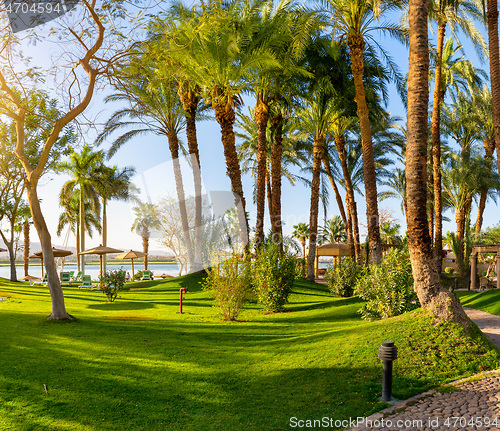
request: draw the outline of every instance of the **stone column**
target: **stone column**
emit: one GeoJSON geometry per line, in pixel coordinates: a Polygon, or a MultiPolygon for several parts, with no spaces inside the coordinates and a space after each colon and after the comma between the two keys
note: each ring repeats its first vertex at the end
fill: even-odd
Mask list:
{"type": "Polygon", "coordinates": [[[477,287],[477,252],[473,251],[471,255],[471,259],[470,280],[470,289],[476,289],[477,287]]]}

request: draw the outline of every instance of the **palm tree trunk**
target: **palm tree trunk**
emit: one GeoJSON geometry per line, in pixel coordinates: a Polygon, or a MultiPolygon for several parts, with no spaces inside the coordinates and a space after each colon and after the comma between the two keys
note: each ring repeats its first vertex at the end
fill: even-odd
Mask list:
{"type": "Polygon", "coordinates": [[[497,155],[498,170],[500,173],[500,62],[499,47],[498,24],[498,19],[499,13],[498,11],[497,0],[487,0],[487,18],[488,34],[489,54],[490,76],[493,111],[494,137],[497,155]]]}
{"type": "Polygon", "coordinates": [[[197,138],[196,121],[196,116],[198,105],[201,99],[197,87],[194,91],[186,88],[186,91],[182,91],[180,96],[181,102],[186,113],[186,133],[189,152],[192,158],[191,163],[193,174],[195,197],[195,227],[194,254],[193,271],[201,270],[202,262],[202,244],[201,246],[203,228],[202,211],[202,195],[201,168],[197,138]]]}
{"type": "Polygon", "coordinates": [[[80,245],[80,233],[79,228],[80,224],[81,223],[77,222],[76,229],[76,240],[77,260],[77,270],[78,272],[81,271],[80,252],[82,251],[80,245]]]}
{"type": "MultiPolygon", "coordinates": [[[[107,199],[103,197],[103,203],[102,224],[102,246],[105,247],[107,246],[107,199]]],[[[105,253],[104,255],[102,255],[103,274],[107,273],[106,272],[107,257],[105,253]]]]}
{"type": "Polygon", "coordinates": [[[81,266],[80,266],[83,276],[85,273],[85,255],[81,254],[81,252],[85,251],[85,222],[84,197],[85,199],[83,187],[84,186],[80,185],[80,200],[79,204],[80,236],[80,256],[81,266]]]}
{"type": "Polygon", "coordinates": [[[255,119],[257,124],[258,130],[257,166],[256,195],[256,204],[257,208],[256,221],[256,245],[258,246],[264,242],[264,224],[266,175],[267,165],[267,128],[269,117],[269,108],[258,94],[257,103],[255,109],[255,119]]]}
{"type": "Polygon", "coordinates": [[[316,246],[317,242],[318,219],[319,205],[319,196],[321,163],[324,153],[325,145],[325,141],[324,137],[317,137],[313,144],[313,164],[311,188],[310,218],[309,227],[309,250],[307,264],[307,278],[313,282],[315,278],[314,268],[315,269],[316,246]]]}
{"type": "Polygon", "coordinates": [[[266,166],[266,186],[267,192],[268,208],[269,212],[270,224],[272,225],[273,218],[272,197],[272,190],[270,176],[268,170],[266,166]]]}
{"type": "Polygon", "coordinates": [[[442,60],[446,23],[438,25],[437,55],[435,73],[435,86],[433,98],[432,127],[431,129],[432,137],[431,153],[432,157],[433,186],[434,206],[434,253],[438,270],[442,267],[442,195],[441,172],[441,144],[440,140],[441,102],[444,96],[444,89],[441,88],[442,72],[442,60]]]}
{"type": "MultiPolygon", "coordinates": [[[[174,175],[176,186],[177,197],[179,202],[179,209],[184,240],[190,265],[193,265],[194,261],[194,256],[190,233],[190,228],[188,219],[182,174],[178,155],[179,147],[178,136],[174,133],[169,133],[167,137],[172,158],[174,175]]],[[[148,240],[149,242],[149,235],[148,240]]]]}
{"type": "Polygon", "coordinates": [[[351,55],[351,67],[353,74],[355,89],[355,100],[357,104],[357,113],[360,123],[360,127],[362,144],[363,167],[367,212],[368,234],[368,239],[370,254],[370,259],[373,263],[380,264],[382,255],[380,242],[380,238],[376,176],[372,141],[368,107],[367,106],[363,81],[364,68],[363,65],[363,52],[365,44],[362,35],[357,34],[353,34],[348,37],[347,42],[351,55]]]}
{"type": "Polygon", "coordinates": [[[234,109],[226,104],[220,104],[214,99],[212,104],[215,113],[216,119],[221,128],[222,141],[224,149],[224,153],[226,161],[227,174],[230,178],[232,191],[235,199],[235,205],[237,209],[240,233],[240,239],[242,247],[247,250],[249,241],[248,222],[245,210],[245,199],[243,193],[241,178],[241,172],[235,142],[234,128],[235,116],[234,109]]]}
{"type": "Polygon", "coordinates": [[[28,180],[26,187],[34,225],[36,229],[41,243],[44,266],[45,266],[52,305],[52,313],[47,317],[50,319],[65,319],[74,320],[67,313],[65,308],[64,297],[57,271],[52,248],[51,237],[44,219],[40,206],[40,202],[37,194],[36,187],[31,185],[28,180]]]}
{"type": "Polygon", "coordinates": [[[23,225],[24,245],[24,276],[27,276],[29,272],[29,265],[30,243],[30,226],[29,222],[25,222],[23,225]]]}
{"type": "Polygon", "coordinates": [[[472,194],[468,194],[466,198],[463,207],[459,208],[456,212],[456,222],[457,226],[456,231],[456,236],[458,240],[463,240],[465,236],[465,233],[467,217],[470,212],[473,196],[472,194]]]}
{"type": "MultiPolygon", "coordinates": [[[[487,187],[483,187],[481,190],[479,203],[478,206],[478,213],[476,222],[475,227],[475,231],[478,232],[481,230],[483,221],[483,216],[487,199],[488,189],[487,187]]],[[[485,162],[488,168],[491,169],[493,162],[493,158],[492,158],[495,147],[494,139],[490,138],[487,138],[484,143],[485,153],[485,162]]]]}
{"type": "Polygon", "coordinates": [[[346,205],[348,209],[349,218],[351,223],[353,241],[354,253],[352,254],[357,262],[361,264],[361,254],[359,236],[359,228],[357,214],[357,210],[355,204],[354,190],[350,173],[348,168],[346,151],[345,146],[345,139],[344,135],[337,135],[334,139],[335,144],[341,163],[346,189],[346,205]]]}
{"type": "Polygon", "coordinates": [[[144,260],[144,270],[148,270],[148,262],[149,242],[150,233],[147,226],[143,225],[143,229],[142,229],[141,233],[143,244],[143,252],[145,253],[144,260]]]}
{"type": "Polygon", "coordinates": [[[429,66],[428,41],[428,0],[409,0],[409,42],[410,46],[408,96],[407,131],[406,164],[407,198],[407,210],[406,214],[410,256],[414,281],[414,287],[423,308],[428,310],[435,315],[438,320],[451,320],[469,327],[470,323],[460,304],[454,295],[442,288],[440,284],[438,271],[434,263],[432,245],[427,222],[427,120],[428,110],[428,70],[429,66]]]}
{"type": "Polygon", "coordinates": [[[271,167],[272,189],[272,222],[273,240],[281,244],[282,238],[281,202],[281,173],[282,153],[283,149],[282,144],[282,122],[283,118],[281,114],[277,114],[272,120],[272,127],[274,130],[274,145],[272,145],[271,154],[271,167]]]}
{"type": "Polygon", "coordinates": [[[334,192],[341,217],[343,222],[346,227],[348,223],[341,195],[337,186],[335,180],[331,171],[331,167],[328,160],[325,156],[323,159],[323,163],[326,172],[328,176],[334,192]]]}

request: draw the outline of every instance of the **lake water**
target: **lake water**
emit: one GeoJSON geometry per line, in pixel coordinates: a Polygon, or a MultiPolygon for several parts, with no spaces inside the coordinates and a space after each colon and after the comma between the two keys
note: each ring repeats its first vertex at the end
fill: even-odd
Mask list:
{"type": "MultiPolygon", "coordinates": [[[[177,276],[179,271],[179,265],[176,263],[161,263],[163,264],[148,263],[148,270],[153,271],[154,275],[159,275],[164,273],[173,276],[177,276]]],[[[85,274],[91,276],[93,280],[98,278],[100,272],[100,268],[99,264],[90,264],[86,263],[85,268],[85,274]]],[[[116,264],[107,262],[107,270],[118,270],[122,269],[129,272],[132,276],[132,268],[131,264],[116,264]]],[[[41,277],[41,265],[30,265],[29,270],[29,275],[41,277]]],[[[10,266],[0,266],[0,277],[10,279],[10,266]]],[[[77,271],[77,268],[76,264],[68,264],[64,265],[64,272],[77,271]]],[[[24,266],[21,265],[16,266],[17,272],[17,277],[20,278],[24,276],[24,266]]],[[[144,269],[143,263],[134,263],[134,271],[136,272],[144,269]]],[[[61,271],[60,266],[57,271],[61,271]]]]}

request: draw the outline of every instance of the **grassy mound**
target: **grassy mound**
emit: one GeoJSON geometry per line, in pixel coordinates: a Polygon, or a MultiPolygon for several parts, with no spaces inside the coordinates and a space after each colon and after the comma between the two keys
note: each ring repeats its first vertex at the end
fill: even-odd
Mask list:
{"type": "Polygon", "coordinates": [[[393,339],[399,349],[399,358],[394,364],[394,397],[404,399],[439,384],[500,366],[500,354],[480,333],[467,334],[459,327],[448,324],[433,326],[430,319],[418,311],[381,322],[362,322],[357,311],[363,303],[358,298],[334,299],[323,286],[305,281],[296,282],[286,312],[264,316],[257,304],[250,304],[241,315],[239,322],[225,323],[220,320],[209,294],[200,289],[200,276],[192,275],[163,281],[130,284],[131,289],[120,294],[115,303],[107,303],[100,291],[81,291],[74,287],[64,287],[67,310],[79,320],[70,324],[44,320],[51,310],[48,289],[0,280],[0,305],[0,429],[33,430],[269,430],[290,429],[290,418],[319,419],[326,416],[338,420],[365,415],[384,407],[379,400],[381,389],[381,365],[376,351],[384,339],[393,339]],[[177,314],[180,287],[188,287],[182,315],[177,314]]]}

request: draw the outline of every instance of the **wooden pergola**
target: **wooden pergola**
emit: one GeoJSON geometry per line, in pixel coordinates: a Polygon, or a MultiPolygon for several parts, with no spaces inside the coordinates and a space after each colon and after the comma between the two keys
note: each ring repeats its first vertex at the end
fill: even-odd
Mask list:
{"type": "Polygon", "coordinates": [[[340,262],[340,258],[343,256],[351,256],[350,249],[348,244],[338,243],[328,243],[317,247],[316,249],[315,264],[315,277],[318,277],[318,269],[319,257],[324,256],[333,256],[335,263],[340,262]]]}
{"type": "Polygon", "coordinates": [[[477,285],[477,261],[478,253],[496,253],[496,270],[497,278],[496,285],[497,289],[500,289],[500,244],[493,245],[476,245],[472,246],[472,251],[470,259],[471,260],[470,289],[476,289],[477,285]]]}

